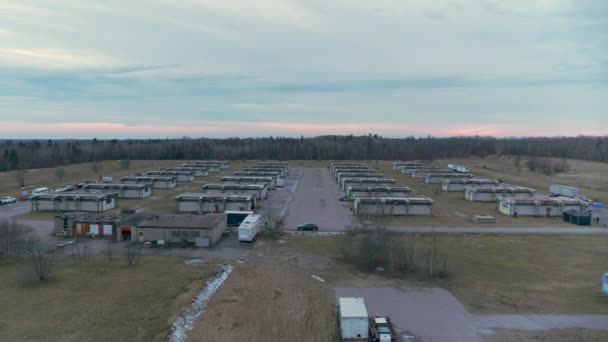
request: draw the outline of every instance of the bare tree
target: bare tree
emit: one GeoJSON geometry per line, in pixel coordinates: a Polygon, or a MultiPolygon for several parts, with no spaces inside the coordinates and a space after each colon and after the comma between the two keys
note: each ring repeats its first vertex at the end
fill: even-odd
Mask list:
{"type": "Polygon", "coordinates": [[[140,250],[139,244],[136,242],[131,242],[127,244],[127,253],[128,265],[134,265],[139,264],[139,260],[140,250]]]}
{"type": "Polygon", "coordinates": [[[37,240],[35,245],[33,249],[30,254],[30,258],[32,263],[34,274],[37,280],[42,281],[48,280],[52,273],[54,266],[54,257],[55,255],[54,250],[45,251],[43,244],[38,240],[37,240]]]}
{"type": "Polygon", "coordinates": [[[92,171],[96,174],[98,178],[101,178],[101,175],[103,171],[103,163],[100,161],[96,161],[91,164],[92,171]]]}
{"type": "Polygon", "coordinates": [[[55,177],[56,181],[60,182],[63,181],[63,180],[65,176],[65,169],[62,167],[59,167],[55,168],[55,177]]]}
{"type": "Polygon", "coordinates": [[[129,169],[130,167],[130,159],[123,159],[119,161],[121,169],[129,169]]]}
{"type": "Polygon", "coordinates": [[[25,255],[31,251],[33,247],[33,240],[31,232],[24,228],[19,226],[14,222],[3,220],[0,223],[0,258],[5,258],[13,256],[20,256],[25,255]]]}
{"type": "Polygon", "coordinates": [[[108,260],[111,264],[112,260],[112,256],[113,252],[112,249],[112,245],[111,241],[108,240],[107,247],[107,254],[108,260]]]}
{"type": "Polygon", "coordinates": [[[15,173],[15,177],[20,187],[24,187],[25,185],[27,170],[26,170],[22,168],[18,168],[15,173]]]}
{"type": "Polygon", "coordinates": [[[513,163],[518,172],[521,172],[521,157],[518,155],[514,158],[513,163]]]}

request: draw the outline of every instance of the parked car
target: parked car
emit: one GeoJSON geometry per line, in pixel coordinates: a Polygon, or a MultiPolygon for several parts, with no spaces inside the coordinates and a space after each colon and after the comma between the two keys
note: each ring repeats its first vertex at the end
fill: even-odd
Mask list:
{"type": "Polygon", "coordinates": [[[2,197],[0,200],[0,204],[7,204],[14,203],[18,200],[14,197],[10,196],[5,196],[7,197],[2,197]]]}
{"type": "Polygon", "coordinates": [[[306,223],[297,227],[297,230],[301,231],[308,230],[312,231],[316,231],[318,230],[318,226],[316,224],[312,223],[306,223]]]}

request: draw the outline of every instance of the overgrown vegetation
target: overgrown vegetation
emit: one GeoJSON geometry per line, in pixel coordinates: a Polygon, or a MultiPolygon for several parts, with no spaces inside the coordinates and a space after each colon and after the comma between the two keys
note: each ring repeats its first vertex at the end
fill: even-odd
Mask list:
{"type": "Polygon", "coordinates": [[[372,230],[350,232],[340,237],[341,241],[341,253],[345,261],[352,263],[369,271],[381,269],[397,276],[417,275],[437,279],[445,278],[449,275],[448,262],[448,255],[434,236],[428,241],[424,241],[416,235],[406,235],[393,232],[381,228],[372,230]]]}
{"type": "Polygon", "coordinates": [[[531,158],[526,161],[526,165],[529,171],[543,174],[549,176],[559,173],[565,173],[569,172],[570,166],[566,159],[562,159],[559,161],[555,162],[549,159],[543,158],[531,158]]]}
{"type": "Polygon", "coordinates": [[[0,142],[0,171],[33,168],[40,168],[77,163],[105,160],[121,160],[122,167],[128,167],[127,161],[134,159],[151,160],[174,159],[272,159],[295,160],[343,160],[347,159],[376,160],[414,159],[427,160],[476,156],[483,157],[494,154],[583,159],[593,161],[608,162],[608,138],[602,137],[505,138],[500,139],[483,137],[434,138],[430,136],[423,138],[408,137],[399,139],[385,138],[372,134],[365,136],[324,136],[312,138],[287,138],[283,137],[211,139],[203,138],[197,139],[101,140],[50,140],[46,141],[30,140],[5,140],[0,142]]]}

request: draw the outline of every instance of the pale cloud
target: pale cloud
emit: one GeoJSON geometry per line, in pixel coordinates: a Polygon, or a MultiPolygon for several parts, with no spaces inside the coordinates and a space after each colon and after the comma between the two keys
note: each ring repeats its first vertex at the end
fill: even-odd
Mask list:
{"type": "Polygon", "coordinates": [[[80,55],[76,53],[61,50],[45,49],[16,49],[0,48],[0,61],[9,64],[31,66],[38,66],[47,68],[51,67],[68,68],[95,67],[108,66],[111,64],[109,60],[98,56],[92,56],[80,55]]]}
{"type": "Polygon", "coordinates": [[[608,19],[608,3],[603,0],[516,0],[508,1],[486,0],[377,0],[249,0],[217,1],[213,0],[151,1],[8,0],[0,2],[0,121],[20,125],[74,123],[86,126],[55,127],[55,131],[74,136],[75,132],[94,132],[94,124],[109,137],[133,134],[163,136],[160,127],[167,127],[167,135],[203,134],[230,135],[227,129],[244,134],[285,134],[378,133],[388,135],[463,135],[588,134],[602,132],[603,108],[608,107],[608,19]]]}

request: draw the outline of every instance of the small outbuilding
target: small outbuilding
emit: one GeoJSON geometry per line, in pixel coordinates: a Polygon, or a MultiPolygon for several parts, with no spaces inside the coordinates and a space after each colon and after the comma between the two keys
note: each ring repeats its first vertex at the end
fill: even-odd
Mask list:
{"type": "Polygon", "coordinates": [[[427,173],[424,178],[424,182],[427,184],[435,184],[442,183],[443,180],[450,179],[469,179],[475,177],[471,174],[465,173],[427,173]]]}
{"type": "Polygon", "coordinates": [[[576,211],[586,211],[588,206],[584,201],[577,199],[562,197],[502,197],[499,201],[499,212],[505,215],[512,216],[522,216],[549,217],[562,216],[565,211],[573,210],[576,211]]]}
{"type": "Polygon", "coordinates": [[[274,189],[276,185],[276,180],[272,177],[268,177],[246,176],[226,176],[221,178],[221,183],[234,184],[262,184],[266,185],[270,189],[274,189]]]}
{"type": "Polygon", "coordinates": [[[151,217],[153,214],[142,212],[128,214],[124,213],[110,216],[92,215],[81,212],[71,212],[54,216],[54,235],[65,237],[98,237],[111,239],[117,241],[128,241],[136,238],[134,233],[136,229],[136,225],[151,217]]]}
{"type": "Polygon", "coordinates": [[[335,177],[335,171],[338,169],[354,169],[352,170],[361,169],[369,169],[369,166],[365,164],[355,163],[330,163],[329,167],[331,172],[335,177]]]}
{"type": "Polygon", "coordinates": [[[395,180],[387,178],[343,178],[340,184],[340,188],[346,196],[346,191],[349,186],[394,186],[395,180]]]}
{"type": "Polygon", "coordinates": [[[407,169],[412,178],[425,178],[427,174],[436,173],[441,173],[443,174],[452,173],[452,171],[448,169],[435,167],[424,167],[426,168],[411,169],[407,169]]]}
{"type": "Polygon", "coordinates": [[[369,173],[361,172],[363,173],[353,172],[339,172],[337,175],[337,182],[340,184],[343,178],[384,178],[383,174],[372,172],[374,173],[369,173]]]}
{"type": "Polygon", "coordinates": [[[393,162],[392,167],[393,170],[395,171],[402,172],[403,169],[414,169],[422,166],[422,164],[413,162],[393,162]]]}
{"type": "Polygon", "coordinates": [[[272,166],[261,166],[253,165],[255,166],[245,167],[242,172],[274,172],[279,173],[279,177],[284,177],[288,174],[289,170],[288,168],[277,166],[276,167],[272,166]]]}
{"type": "Polygon", "coordinates": [[[248,211],[256,209],[256,200],[255,196],[249,195],[218,195],[202,193],[185,193],[176,197],[177,207],[177,211],[181,213],[196,213],[200,214],[211,213],[221,213],[227,211],[248,211]]]}
{"type": "Polygon", "coordinates": [[[206,167],[188,167],[180,166],[178,167],[171,167],[163,169],[163,171],[186,171],[193,172],[195,177],[204,177],[208,176],[209,173],[206,167]]]}
{"type": "Polygon", "coordinates": [[[573,210],[567,210],[563,212],[562,218],[564,222],[566,222],[577,225],[582,226],[591,226],[592,218],[590,212],[585,212],[573,210]]]}
{"type": "Polygon", "coordinates": [[[173,177],[175,178],[177,182],[189,182],[194,181],[195,177],[194,172],[192,171],[149,171],[142,174],[145,176],[168,176],[173,177]]]}
{"type": "Polygon", "coordinates": [[[207,194],[226,195],[250,195],[255,196],[257,200],[262,200],[267,198],[268,188],[266,184],[205,184],[202,188],[203,193],[207,194]]]}
{"type": "Polygon", "coordinates": [[[409,187],[382,186],[348,186],[346,193],[346,197],[351,200],[353,200],[357,197],[406,197],[411,191],[409,187]]]}
{"type": "Polygon", "coordinates": [[[425,197],[416,198],[402,197],[356,197],[354,203],[354,211],[356,215],[387,215],[400,216],[419,215],[428,216],[432,215],[433,200],[425,197]]]}
{"type": "Polygon", "coordinates": [[[491,186],[465,186],[465,199],[470,201],[493,202],[498,200],[503,197],[533,197],[536,191],[530,188],[522,187],[513,187],[491,186]]]}
{"type": "Polygon", "coordinates": [[[63,192],[61,193],[51,193],[38,195],[30,197],[32,211],[77,211],[100,212],[107,211],[115,208],[117,204],[118,193],[94,193],[72,192],[63,192]]]}
{"type": "Polygon", "coordinates": [[[281,177],[281,172],[271,171],[239,171],[233,173],[233,176],[242,177],[271,177],[275,179],[275,181],[281,177]]]}
{"type": "Polygon", "coordinates": [[[204,168],[210,173],[217,173],[222,171],[224,166],[223,164],[214,162],[202,162],[198,161],[200,162],[186,163],[181,165],[181,167],[187,167],[204,168]]]}
{"type": "Polygon", "coordinates": [[[118,198],[127,199],[143,199],[151,196],[152,192],[152,186],[149,184],[136,184],[114,183],[83,183],[76,186],[85,193],[91,192],[96,193],[114,193],[118,194],[118,198]]]}
{"type": "Polygon", "coordinates": [[[153,242],[162,241],[165,243],[189,243],[199,247],[210,247],[215,245],[220,239],[222,235],[227,229],[227,220],[225,214],[207,214],[203,215],[156,215],[144,221],[137,225],[137,239],[141,242],[153,242]]]}
{"type": "Polygon", "coordinates": [[[441,185],[442,190],[448,192],[463,192],[467,186],[498,186],[499,182],[495,180],[484,179],[480,178],[449,178],[442,180],[441,185]]]}
{"type": "Polygon", "coordinates": [[[151,185],[155,189],[171,189],[176,187],[176,181],[175,177],[171,176],[127,176],[125,177],[121,177],[119,180],[120,183],[129,184],[147,184],[151,185]]]}

